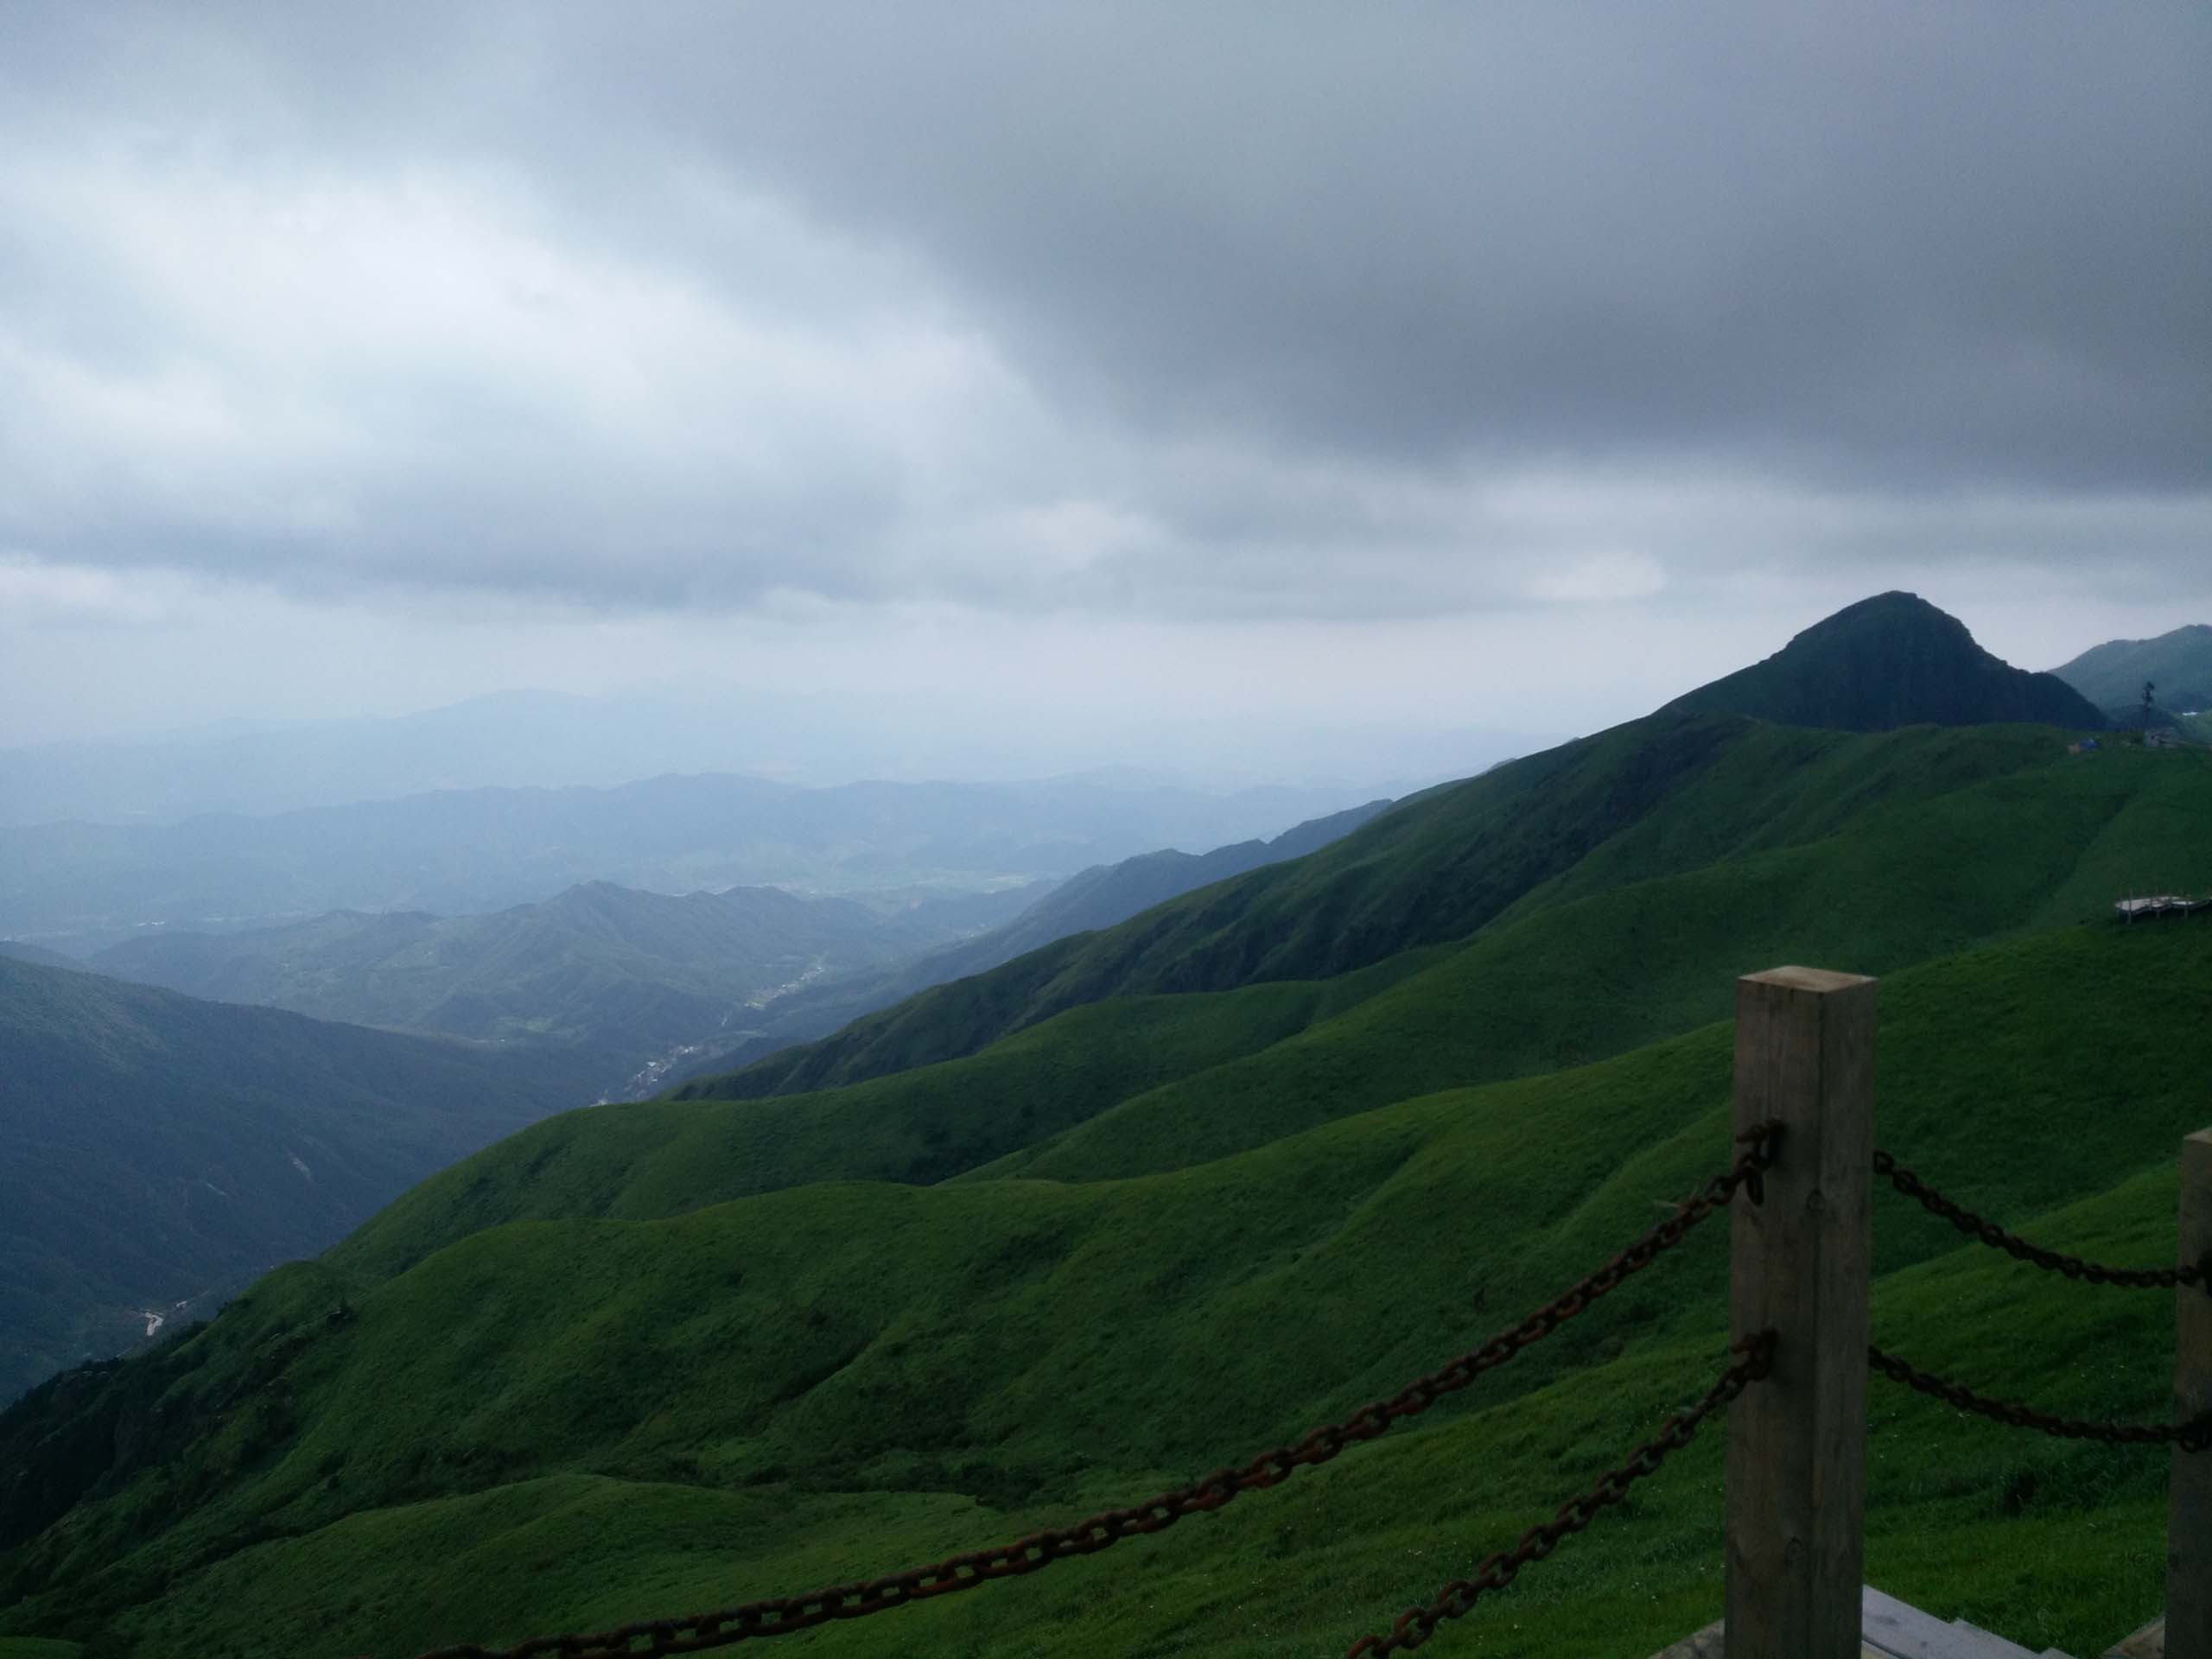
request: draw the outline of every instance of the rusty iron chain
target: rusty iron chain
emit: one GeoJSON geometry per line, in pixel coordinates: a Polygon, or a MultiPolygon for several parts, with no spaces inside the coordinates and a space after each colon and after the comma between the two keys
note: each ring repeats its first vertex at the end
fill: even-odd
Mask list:
{"type": "Polygon", "coordinates": [[[1887,1179],[1898,1192],[1979,1242],[2044,1269],[2084,1283],[2169,1290],[2180,1286],[2199,1286],[2212,1294],[2212,1252],[2193,1266],[2160,1269],[2120,1268],[2046,1249],[2011,1233],[1941,1193],[1885,1151],[1877,1150],[1873,1160],[1874,1173],[1887,1179]]]}
{"type": "Polygon", "coordinates": [[[1769,1121],[1735,1136],[1743,1149],[1730,1169],[1707,1180],[1665,1220],[1516,1325],[1382,1400],[1370,1402],[1341,1423],[1318,1426],[1296,1442],[1263,1452],[1240,1468],[1224,1467],[1133,1507],[1104,1511],[1066,1527],[1035,1532],[1007,1544],[886,1576],[677,1618],[641,1622],[594,1634],[543,1637],[503,1649],[468,1644],[442,1648],[421,1656],[429,1659],[651,1659],[701,1652],[872,1614],[1040,1569],[1061,1560],[1097,1553],[1128,1537],[1157,1533],[1190,1515],[1216,1510],[1245,1492],[1279,1484],[1300,1468],[1324,1464],[1471,1383],[1539,1342],[1674,1246],[1740,1190],[1755,1204],[1764,1197],[1762,1176],[1776,1155],[1783,1125],[1769,1121]]]}
{"type": "Polygon", "coordinates": [[[1549,1521],[1530,1528],[1512,1548],[1495,1552],[1483,1560],[1471,1577],[1446,1585],[1430,1603],[1407,1609],[1387,1634],[1371,1634],[1360,1638],[1347,1652],[1346,1659],[1372,1659],[1421,1647],[1445,1621],[1465,1616],[1483,1595],[1507,1588],[1528,1564],[1545,1559],[1567,1537],[1585,1530],[1605,1508],[1621,1503],[1634,1482],[1656,1472],[1671,1453],[1688,1446],[1706,1418],[1738,1396],[1750,1384],[1770,1374],[1777,1333],[1769,1331],[1736,1343],[1731,1351],[1745,1356],[1725,1370],[1695,1405],[1669,1418],[1654,1439],[1637,1448],[1624,1464],[1603,1475],[1588,1491],[1567,1501],[1549,1521]]]}
{"type": "Polygon", "coordinates": [[[2196,1453],[2212,1449],[2212,1411],[2182,1423],[2152,1425],[2119,1424],[2059,1418],[2021,1404],[1987,1398],[1946,1378],[1922,1370],[1877,1347],[1869,1347],[1869,1361],[1872,1368],[1891,1379],[1956,1408],[2012,1427],[2031,1429],[2052,1436],[2114,1445],[2175,1444],[2186,1452],[2196,1453]]]}

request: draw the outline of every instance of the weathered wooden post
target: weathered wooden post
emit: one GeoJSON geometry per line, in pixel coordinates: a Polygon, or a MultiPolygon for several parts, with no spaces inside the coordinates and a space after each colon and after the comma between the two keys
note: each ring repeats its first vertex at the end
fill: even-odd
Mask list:
{"type": "Polygon", "coordinates": [[[1857,1659],[1860,1652],[1876,982],[1866,977],[1786,967],[1738,980],[1733,1119],[1738,1133],[1770,1120],[1783,1124],[1776,1161],[1765,1175],[1763,1203],[1732,1206],[1731,1332],[1738,1339],[1770,1328],[1779,1336],[1772,1376],[1745,1392],[1730,1408],[1726,1482],[1726,1659],[1857,1659]]]}
{"type": "MultiPolygon", "coordinates": [[[[2172,1453],[2171,1493],[2167,1543],[2166,1659],[2212,1659],[2212,1451],[2188,1453],[2177,1446],[2172,1453]]],[[[2177,1288],[2177,1351],[2175,1390],[2176,1421],[2183,1421],[2212,1409],[2212,1287],[2183,1286],[2177,1288]]],[[[2190,1135],[2183,1143],[2179,1216],[2179,1260],[2185,1265],[2212,1260],[2212,1129],[2190,1135]]]]}

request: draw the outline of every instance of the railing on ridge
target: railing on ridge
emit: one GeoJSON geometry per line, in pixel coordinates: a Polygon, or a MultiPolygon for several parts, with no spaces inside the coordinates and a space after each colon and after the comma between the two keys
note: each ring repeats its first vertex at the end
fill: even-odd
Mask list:
{"type": "Polygon", "coordinates": [[[1647,1233],[1510,1328],[1346,1418],[1135,1505],[866,1581],[590,1633],[541,1637],[504,1649],[469,1644],[439,1649],[421,1659],[631,1659],[698,1653],[890,1611],[1104,1551],[1127,1538],[1157,1533],[1342,1455],[1514,1359],[1676,1246],[1715,1211],[1732,1211],[1731,1358],[1707,1389],[1594,1484],[1381,1631],[1354,1641],[1346,1659],[1374,1659],[1416,1648],[1592,1523],[1719,1413],[1728,1413],[1725,1653],[1731,1659],[1853,1659],[1859,1654],[1867,1378],[1876,1373],[1993,1421],[2069,1439],[2174,1447],[2168,1547],[2166,1659],[2212,1659],[2212,1129],[2183,1144],[2180,1265],[2170,1270],[2113,1268],[2035,1246],[1949,1199],[1872,1142],[1875,981],[1792,967],[1738,981],[1734,1114],[1738,1155],[1647,1233]],[[1869,1338],[1871,1191],[1877,1177],[1979,1242],[2083,1284],[2175,1291],[2179,1334],[2174,1422],[2139,1426],[2075,1421],[1985,1396],[1873,1346],[1869,1338]]]}

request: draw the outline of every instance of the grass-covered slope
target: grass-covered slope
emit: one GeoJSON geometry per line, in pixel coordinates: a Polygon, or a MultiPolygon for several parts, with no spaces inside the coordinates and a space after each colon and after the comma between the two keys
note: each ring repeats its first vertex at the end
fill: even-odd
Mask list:
{"type": "MultiPolygon", "coordinates": [[[[1021,1173],[1071,1180],[1166,1170],[1250,1147],[1334,1117],[1441,1088],[1529,1075],[1604,1057],[1726,1014],[1731,978],[1747,963],[1808,960],[1880,973],[1993,938],[2108,916],[2111,899],[2145,868],[2185,873],[2208,858],[2200,828],[2212,812],[2212,757],[2121,750],[2072,757],[2048,730],[2004,728],[1857,735],[1755,728],[1672,803],[1514,902],[1486,929],[1327,980],[1264,982],[1224,992],[1112,998],[1077,1007],[958,1058],[815,1092],[751,1100],[697,1099],[560,1116],[428,1180],[347,1243],[341,1258],[400,1266],[493,1220],[524,1217],[663,1216],[809,1179],[938,1180],[1021,1173]]],[[[1000,976],[986,976],[930,997],[986,998],[1000,976]]],[[[1452,811],[1449,796],[1405,810],[1452,811]]]]}
{"type": "MultiPolygon", "coordinates": [[[[285,1269],[188,1343],[146,1359],[58,1380],[0,1419],[0,1466],[20,1469],[0,1518],[0,1631],[78,1639],[98,1654],[378,1652],[604,1624],[849,1578],[988,1542],[1245,1455],[1432,1367],[1591,1267],[1726,1156],[1728,1033],[1719,1026],[1569,1072],[1395,1102],[1200,1166],[1115,1181],[806,1185],[652,1220],[533,1220],[485,1228],[385,1280],[333,1262],[285,1269]]],[[[1544,1516],[1704,1385],[1725,1345],[1723,1223],[1466,1396],[1324,1469],[1116,1555],[792,1642],[823,1654],[1330,1655],[1544,1516]]],[[[2175,1145],[2212,1113],[2212,926],[2063,928],[1898,974],[1884,985],[1878,1133],[1933,1179],[2047,1242],[2134,1262],[2171,1259],[2175,1145]]],[[[2158,1596],[2164,1457],[2020,1438],[1876,1385],[1868,1568],[1873,1582],[2023,1642],[2094,1652],[2145,1617],[2158,1596]]],[[[2167,1409],[2171,1299],[2077,1287],[1975,1249],[1916,1211],[1885,1199],[1878,1216],[1877,1337],[1972,1382],[2080,1414],[2152,1419],[2167,1409]]],[[[1471,1651],[1641,1656],[1713,1616],[1721,1579],[1716,1436],[1453,1638],[1471,1651]]]]}
{"type": "Polygon", "coordinates": [[[969,949],[985,953],[968,972],[1000,963],[1071,934],[1110,927],[1191,892],[1262,867],[1296,859],[1329,846],[1382,814],[1392,803],[1378,799],[1326,817],[1304,823],[1271,839],[1243,841],[1198,855],[1166,849],[1077,873],[1006,925],[991,931],[969,949]]]}
{"type": "MultiPolygon", "coordinates": [[[[1285,1438],[1466,1348],[1603,1258],[1727,1155],[1728,986],[1738,972],[1791,960],[1884,973],[1881,1136],[1959,1196],[2054,1240],[2126,1261],[2171,1258],[2174,1142],[2212,1116],[2212,925],[2115,926],[2108,905],[2147,864],[2186,884],[2206,855],[2212,756],[2120,748],[2075,756],[2050,727],[1808,731],[1734,714],[1671,711],[1429,794],[1304,859],[1242,875],[946,987],[679,1100],[566,1115],[443,1173],[317,1262],[274,1274],[205,1332],[155,1356],[60,1377],[1,1420],[0,1632],[84,1641],[88,1659],[217,1648],[385,1653],[614,1623],[869,1574],[1120,1502],[1285,1438]]],[[[1721,1356],[1719,1228],[1471,1395],[1334,1465],[1118,1554],[1159,1576],[1090,1563],[795,1641],[799,1650],[861,1654],[1331,1654],[1551,1510],[1703,1385],[1721,1356]]],[[[1869,1561],[1876,1583],[2026,1643],[2094,1651],[2142,1619],[2157,1593],[2162,1459],[2012,1439],[1878,1390],[1869,1561]]],[[[2165,1409],[2171,1305],[2039,1279],[1894,1205],[1879,1230],[1877,1331],[1900,1351],[2061,1410],[2153,1417],[2165,1409]]],[[[1485,1651],[1643,1655],[1713,1616],[1719,1596],[1717,1447],[1701,1446],[1480,1620],[1485,1651]]]]}
{"type": "Polygon", "coordinates": [[[2096,706],[2059,677],[2018,670],[1980,647],[1962,623],[1913,594],[1895,591],[1858,602],[1798,634],[1777,655],[1692,692],[1669,706],[1679,710],[1738,713],[1801,726],[1877,731],[1928,722],[1952,725],[2028,722],[2099,730],[2106,721],[2096,706]]]}
{"type": "Polygon", "coordinates": [[[1694,780],[1723,753],[1756,736],[1754,722],[1726,717],[1670,717],[1630,725],[1498,767],[1473,782],[1433,792],[1311,855],[1208,887],[1102,932],[1071,937],[988,973],[946,985],[854,1025],[831,1039],[777,1055],[729,1077],[692,1086],[692,1095],[754,1096],[820,1088],[957,1057],[1060,1011],[1111,996],[1228,989],[1264,980],[1320,978],[1380,962],[1408,950],[1465,937],[1541,882],[1560,874],[1694,780]]]}
{"type": "Polygon", "coordinates": [[[310,1020],[290,1014],[213,1004],[99,976],[0,957],[0,1400],[62,1366],[117,1351],[143,1337],[155,1314],[174,1325],[276,1263],[323,1249],[424,1175],[577,1098],[553,1070],[459,1046],[310,1020]]]}
{"type": "MultiPolygon", "coordinates": [[[[1894,961],[1909,961],[2029,920],[2041,907],[2053,866],[2088,856],[2109,813],[2122,812],[2139,789],[2212,805],[2212,774],[2190,758],[2180,773],[2151,773],[2121,755],[2069,756],[2061,736],[2044,728],[1917,728],[1875,735],[1804,730],[1727,716],[1660,715],[1529,759],[1408,804],[1319,854],[1209,887],[1103,932],[1073,938],[855,1023],[836,1037],[687,1087],[689,1096],[742,1097],[814,1090],[957,1057],[1064,1008],[1115,995],[1225,988],[1263,979],[1320,977],[1472,934],[1501,920],[1601,892],[1864,832],[1878,848],[1875,888],[1837,896],[1847,942],[1853,915],[1901,910],[1895,877],[1942,888],[1922,923],[1933,931],[1992,883],[2013,887],[2014,910],[1991,924],[1980,918],[1894,961]],[[2017,814],[2022,828],[2004,824],[1993,860],[1976,839],[2017,814]],[[2023,833],[2036,845],[2032,864],[2010,845],[2023,833]]],[[[2185,807],[2156,834],[2188,848],[2185,807]]],[[[2112,894],[2076,895],[2073,915],[2099,914],[2112,894]]],[[[2082,870],[2092,884],[2107,874],[2091,859],[2082,870]]],[[[1723,926],[1757,919],[1746,906],[1723,926]]]]}

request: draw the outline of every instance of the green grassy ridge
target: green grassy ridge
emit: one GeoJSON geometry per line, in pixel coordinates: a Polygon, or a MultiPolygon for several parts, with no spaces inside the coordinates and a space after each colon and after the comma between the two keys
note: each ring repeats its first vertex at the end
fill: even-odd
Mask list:
{"type": "MultiPolygon", "coordinates": [[[[831,1655],[1072,1656],[1127,1659],[1195,1652],[1328,1659],[1551,1512],[1700,1390],[1719,1364],[1719,1333],[1601,1364],[1516,1402],[1427,1429],[1412,1427],[1219,1513],[1030,1578],[788,1640],[792,1650],[831,1655]]],[[[417,1592],[347,1631],[365,1651],[398,1659],[447,1640],[469,1620],[514,1632],[604,1629],[639,1614],[699,1610],[866,1577],[1071,1519],[1065,1504],[1000,1513],[937,1495],[775,1495],[776,1521],[757,1525],[758,1502],[738,1495],[573,1478],[544,1493],[514,1488],[342,1522],[326,1534],[259,1546],[130,1624],[148,1652],[168,1650],[232,1628],[241,1598],[274,1625],[268,1652],[313,1652],[332,1632],[330,1585],[375,1558],[417,1592]]],[[[2160,1592],[2161,1469],[2155,1456],[2020,1442],[1908,1396],[1875,1395],[1870,1413],[1869,1578],[1947,1616],[1982,1618],[2022,1640],[2091,1653],[2139,1621],[2160,1592]]],[[[1592,1529],[1440,1640],[1454,1653],[1638,1659],[1717,1616],[1721,1597],[1721,1446],[1717,1425],[1592,1529]]]]}
{"type": "MultiPolygon", "coordinates": [[[[1334,1654],[1582,1488],[1709,1379],[1724,1339],[1718,1327],[1630,1352],[1456,1421],[1408,1429],[1224,1512],[1033,1580],[796,1640],[804,1651],[991,1654],[1334,1654]],[[1141,1560],[1160,1575],[1129,1582],[1141,1560]]],[[[314,1535],[253,1547],[129,1623],[153,1652],[231,1630],[240,1599],[276,1629],[269,1651],[296,1652],[330,1630],[334,1605],[358,1621],[347,1640],[385,1656],[412,1654],[463,1629],[576,1630],[846,1580],[998,1541],[1152,1489],[1109,1478],[1060,1503],[998,1511],[952,1495],[726,1491],[571,1475],[348,1518],[314,1535]],[[332,1593],[376,1560],[391,1586],[332,1593]]],[[[1870,1394],[1869,1579],[1947,1616],[1970,1616],[2021,1640],[2090,1652],[2138,1622],[2159,1593],[2164,1455],[2026,1439],[1967,1421],[1877,1380],[1870,1394]]],[[[2032,1369],[2046,1378],[2039,1402],[2080,1414],[2149,1419],[2161,1409],[2170,1308],[2162,1297],[2083,1294],[2044,1279],[2023,1307],[2023,1268],[1963,1245],[1876,1285],[1879,1335],[1924,1361],[2001,1389],[2032,1369]]],[[[1643,1655],[1716,1612],[1720,1581],[1719,1435],[1708,1435],[1505,1600],[1459,1628],[1468,1651],[1643,1655]]],[[[2171,1176],[2153,1172],[2050,1221],[2075,1247],[2150,1255],[2171,1241],[2145,1218],[2171,1213],[2171,1176]]]]}
{"type": "MultiPolygon", "coordinates": [[[[1512,911],[1457,951],[1273,1047],[1163,1085],[963,1179],[1014,1174],[1069,1180],[1138,1173],[1225,1154],[1326,1118],[1460,1082],[1529,1074],[1599,1057],[1726,1014],[1734,964],[1796,960],[1881,974],[1990,938],[2106,914],[2126,864],[2178,865],[2201,855],[2202,816],[2212,810],[2212,765],[2164,767],[2159,755],[2086,766],[2061,753],[2057,760],[1878,810],[1822,841],[1740,856],[1728,863],[1512,911]]],[[[2016,751],[2010,733],[2000,742],[2018,757],[2050,753],[2044,737],[2016,751]]],[[[1895,746],[1849,746],[1893,763],[1895,746]]]]}
{"type": "Polygon", "coordinates": [[[1498,766],[1478,779],[1410,802],[1321,851],[1205,888],[1101,932],[1075,937],[985,974],[928,992],[887,1012],[855,1021],[836,1037],[772,1056],[728,1077],[691,1085],[687,1095],[739,1097],[812,1090],[955,1058],[1071,1007],[1116,995],[1229,989],[1259,980],[1326,978],[1416,947],[1463,938],[1536,884],[1558,874],[1690,782],[1717,753],[1749,739],[1758,728],[1745,719],[1656,716],[1498,766]]]}
{"type": "Polygon", "coordinates": [[[1665,810],[1629,825],[1555,879],[1534,887],[1501,914],[1502,920],[1659,875],[1688,873],[1746,855],[1821,842],[1889,812],[1910,812],[1947,795],[2018,773],[2041,774],[2071,758],[2050,728],[2039,726],[1916,727],[1872,734],[1762,724],[1742,743],[1727,748],[1665,810]]]}
{"type": "Polygon", "coordinates": [[[1916,728],[1872,735],[1808,730],[1730,716],[1664,715],[1630,723],[1414,800],[1319,853],[1208,888],[1100,934],[1078,938],[856,1022],[837,1035],[687,1088],[687,1096],[753,1096],[818,1090],[958,1056],[1065,1007],[1121,994],[1212,989],[1263,979],[1320,976],[1419,946],[1459,940],[1497,922],[1624,885],[1726,863],[1749,854],[1818,842],[1866,819],[1904,813],[2011,775],[2032,777],[2031,792],[2053,787],[2067,756],[2062,734],[2043,727],[1916,728]]]}
{"type": "MultiPolygon", "coordinates": [[[[965,1493],[1023,1515],[1124,1498],[1292,1433],[1425,1370],[1592,1266],[1725,1155],[1727,1033],[1715,1028],[1576,1072],[1402,1103],[1192,1171],[1077,1188],[1020,1180],[924,1190],[841,1185],[779,1192],[655,1223],[524,1223],[474,1234],[364,1295],[350,1325],[315,1326],[340,1281],[322,1268],[291,1269],[190,1344],[207,1355],[168,1390],[182,1439],[164,1474],[132,1470],[6,1562],[47,1589],[0,1626],[85,1636],[133,1603],[147,1630],[219,1582],[242,1541],[276,1560],[372,1509],[397,1527],[427,1499],[563,1474],[741,1491],[788,1485],[800,1510],[843,1488],[965,1493]],[[256,1449],[253,1426],[204,1408],[283,1332],[317,1326],[285,1370],[292,1429],[256,1449]],[[207,1499],[180,1506],[177,1484],[211,1463],[224,1471],[207,1499]]],[[[1903,973],[1884,986],[1881,1131],[1933,1179],[2007,1219],[2049,1215],[2037,1236],[2154,1262],[2171,1255],[2172,1147],[2205,1113],[2201,1079],[2212,1042],[2212,931],[2075,929],[1903,973]]],[[[1568,1439],[1531,1429],[1505,1508],[1555,1504],[1564,1464],[1587,1445],[1618,1457],[1633,1380],[1674,1352],[1662,1393],[1711,1366],[1726,1266],[1716,1230],[1477,1390],[1480,1408],[1560,1386],[1593,1415],[1568,1439]],[[1576,1369],[1625,1363],[1603,1388],[1576,1369]]],[[[2030,1274],[1991,1291],[1987,1316],[2021,1315],[2019,1392],[2067,1409],[2158,1396],[2171,1357],[2170,1302],[2081,1290],[2030,1274]],[[2143,1370],[2082,1375],[2083,1330],[2145,1356],[2143,1370]]],[[[1891,1200],[1878,1220],[1879,1329],[1917,1358],[1986,1363],[1999,1348],[1937,1268],[1897,1275],[1957,1246],[1942,1225],[1891,1200]]],[[[2148,1478],[2083,1501],[2121,1557],[2139,1553],[2148,1478]]],[[[1275,1542],[1239,1570],[1296,1599],[1322,1550],[1275,1542]]],[[[244,1590],[204,1602],[226,1640],[242,1636],[266,1601],[244,1590]]],[[[1026,1652],[1008,1613],[966,1612],[981,1652],[1026,1652]]],[[[577,1605],[664,1612],[587,1574],[577,1605]]],[[[1951,1477],[1929,1503],[1988,1503],[1989,1482],[1951,1477]]],[[[414,1605],[407,1579],[362,1562],[361,1585],[414,1605]]],[[[346,1642],[374,1646],[388,1616],[362,1614],[346,1642]]],[[[1228,1640],[1224,1609],[1204,1596],[1193,1616],[1228,1640]]],[[[996,1530],[934,1541],[921,1555],[990,1541],[996,1530]]],[[[2000,1491],[2022,1467],[2005,1452],[1990,1476],[2000,1491]]],[[[1427,1498],[1383,1530],[1429,1524],[1427,1498]]],[[[2048,1491],[2086,1491],[2084,1476],[2050,1474],[2048,1491]]],[[[1020,1610],[996,1588],[965,1600],[1020,1610]]],[[[0,1449],[29,1426],[0,1419],[0,1449]]]]}
{"type": "MultiPolygon", "coordinates": [[[[1524,900],[1468,942],[1407,954],[1315,987],[1268,982],[1228,993],[1113,1000],[1071,1010],[967,1058],[813,1095],[584,1112],[554,1120],[424,1184],[338,1252],[341,1263],[393,1266],[503,1217],[664,1214],[804,1179],[966,1179],[1019,1173],[1065,1180],[1145,1173],[1220,1156],[1344,1114],[1435,1090],[1580,1064],[1726,1014],[1732,976],[1743,963],[1802,960],[1881,973],[1987,938],[2104,914],[2129,865],[2181,866],[2201,855],[2199,823],[2212,809],[2212,766],[2189,755],[2069,756],[2040,728],[1907,732],[1870,738],[1760,727],[1715,770],[1684,789],[1675,842],[1636,861],[1661,865],[1733,852],[1733,861],[1633,883],[1608,842],[1609,881],[1559,886],[1548,906],[1524,900]]],[[[989,978],[952,989],[986,994],[989,978]]]]}
{"type": "Polygon", "coordinates": [[[1268,1046],[1418,963],[1414,958],[1319,984],[1281,982],[1212,995],[1122,999],[1071,1010],[965,1058],[816,1096],[753,1102],[671,1101],[582,1109],[543,1122],[428,1179],[389,1206],[330,1255],[334,1266],[372,1277],[391,1274],[474,1230],[506,1220],[588,1216],[645,1219],[801,1183],[836,1179],[931,1182],[987,1162],[1168,1077],[1204,1071],[1238,1054],[1268,1046]]]}

